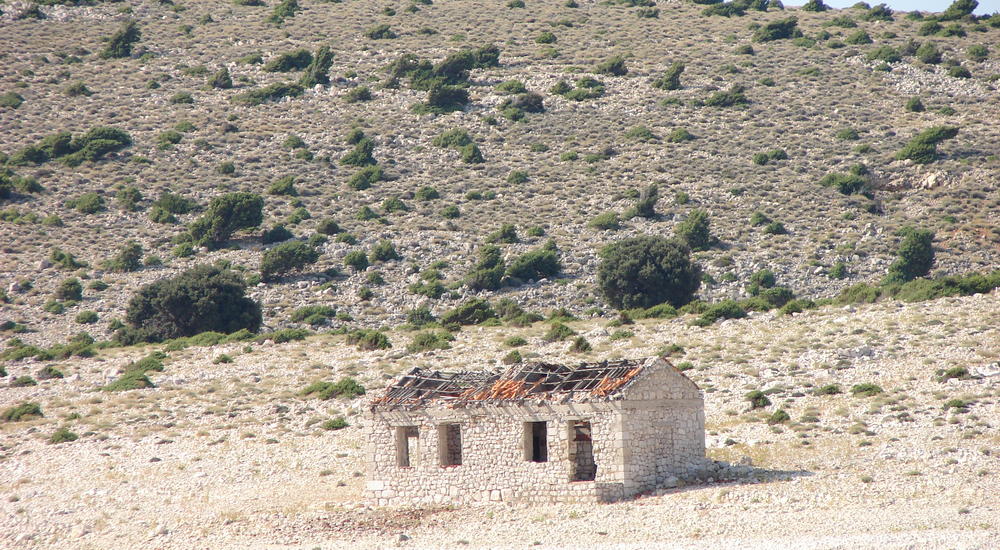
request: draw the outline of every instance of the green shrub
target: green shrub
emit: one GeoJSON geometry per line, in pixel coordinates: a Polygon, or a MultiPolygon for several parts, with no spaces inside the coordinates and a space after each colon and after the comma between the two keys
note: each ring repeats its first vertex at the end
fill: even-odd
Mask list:
{"type": "Polygon", "coordinates": [[[894,47],[887,45],[883,45],[869,52],[866,57],[868,61],[881,61],[885,63],[895,63],[901,61],[902,57],[899,51],[894,47]]]}
{"type": "Polygon", "coordinates": [[[967,368],[963,367],[952,367],[940,373],[937,379],[940,382],[945,382],[950,379],[955,379],[964,380],[970,378],[970,374],[967,368]]]}
{"type": "Polygon", "coordinates": [[[925,107],[922,102],[920,97],[913,97],[908,99],[905,105],[905,110],[912,112],[921,112],[925,111],[925,107]]]}
{"type": "Polygon", "coordinates": [[[871,397],[883,393],[883,389],[878,385],[871,383],[863,383],[852,386],[851,391],[852,395],[857,396],[871,397]]]}
{"type": "Polygon", "coordinates": [[[871,8],[864,14],[859,17],[866,21],[893,21],[893,16],[892,18],[893,11],[884,4],[880,4],[871,8]]]}
{"type": "Polygon", "coordinates": [[[333,431],[343,429],[349,426],[348,422],[342,417],[335,417],[337,418],[330,419],[323,422],[319,425],[321,429],[329,431],[333,431]]]}
{"type": "Polygon", "coordinates": [[[942,53],[933,42],[926,42],[917,49],[915,53],[917,58],[922,62],[928,64],[936,64],[941,62],[942,58],[942,53]]]}
{"type": "Polygon", "coordinates": [[[277,344],[303,340],[312,334],[309,330],[298,328],[287,328],[260,335],[255,338],[256,341],[261,342],[270,340],[277,344]]]}
{"type": "Polygon", "coordinates": [[[885,281],[887,283],[902,283],[927,275],[934,262],[934,252],[933,245],[934,233],[929,230],[915,228],[907,226],[903,228],[897,233],[903,237],[897,252],[897,258],[890,266],[885,281]]]}
{"type": "Polygon", "coordinates": [[[545,248],[540,248],[526,253],[514,259],[507,270],[507,275],[524,281],[537,280],[554,276],[560,272],[562,267],[556,252],[545,248]]]}
{"type": "Polygon", "coordinates": [[[667,136],[666,141],[673,143],[679,143],[694,140],[697,136],[692,135],[689,131],[683,128],[678,128],[674,130],[667,136]]]}
{"type": "Polygon", "coordinates": [[[110,271],[126,273],[137,271],[142,268],[142,261],[143,249],[135,240],[129,240],[121,247],[116,255],[110,259],[102,263],[102,267],[110,271]]]}
{"type": "Polygon", "coordinates": [[[950,6],[939,16],[939,20],[947,21],[960,20],[972,14],[979,4],[978,0],[954,0],[950,6]]]}
{"type": "Polygon", "coordinates": [[[946,126],[936,126],[923,131],[909,141],[903,149],[896,153],[895,158],[899,160],[909,159],[918,164],[928,164],[934,162],[938,158],[936,146],[939,142],[953,138],[958,134],[958,128],[946,126]]]}
{"type": "Polygon", "coordinates": [[[156,387],[146,375],[139,371],[127,371],[118,378],[101,388],[103,391],[116,392],[151,388],[156,387]]]}
{"type": "Polygon", "coordinates": [[[836,139],[847,140],[857,140],[861,138],[858,133],[855,129],[848,127],[837,131],[835,135],[836,139]]]}
{"type": "Polygon", "coordinates": [[[337,222],[331,218],[325,218],[319,221],[317,225],[316,231],[321,234],[326,235],[334,235],[342,232],[343,231],[337,222]]]}
{"type": "Polygon", "coordinates": [[[261,240],[263,244],[270,244],[282,242],[294,238],[294,235],[282,225],[279,224],[263,232],[261,240]]]}
{"type": "Polygon", "coordinates": [[[505,223],[496,231],[487,235],[485,241],[489,243],[512,244],[520,242],[519,238],[516,231],[516,227],[512,224],[505,223]]]}
{"type": "Polygon", "coordinates": [[[77,440],[79,436],[65,427],[60,427],[52,434],[48,440],[49,444],[59,444],[67,442],[71,442],[77,440]]]}
{"type": "Polygon", "coordinates": [[[335,397],[342,397],[348,399],[352,399],[365,394],[366,392],[365,388],[354,379],[350,377],[344,377],[335,383],[323,381],[311,384],[302,390],[301,395],[306,396],[314,395],[322,400],[328,400],[335,397]]]}
{"type": "Polygon", "coordinates": [[[82,292],[83,288],[81,282],[76,278],[70,278],[62,281],[54,293],[55,298],[61,300],[82,301],[82,292]]]}
{"type": "Polygon", "coordinates": [[[434,146],[446,148],[454,148],[458,149],[474,142],[466,130],[458,128],[454,128],[446,131],[434,138],[433,143],[434,146]]]}
{"type": "Polygon", "coordinates": [[[598,64],[595,68],[595,73],[616,76],[625,76],[628,72],[623,56],[617,55],[619,56],[614,56],[598,64]]]}
{"type": "Polygon", "coordinates": [[[479,251],[479,258],[476,264],[464,280],[464,284],[473,290],[494,290],[500,287],[501,281],[505,271],[505,266],[500,249],[492,245],[485,245],[479,251]]]}
{"type": "Polygon", "coordinates": [[[30,417],[43,417],[44,415],[40,406],[36,403],[31,402],[28,402],[5,409],[0,415],[0,420],[7,422],[12,422],[30,419],[30,417]]]}
{"type": "Polygon", "coordinates": [[[866,195],[870,193],[867,180],[859,175],[839,173],[832,173],[823,177],[818,183],[824,187],[832,187],[841,193],[846,195],[857,194],[862,194],[866,195]]]}
{"type": "Polygon", "coordinates": [[[266,102],[274,102],[286,97],[296,97],[302,95],[304,89],[301,85],[289,82],[283,83],[275,83],[262,88],[252,90],[233,96],[232,101],[236,103],[251,105],[259,105],[266,102]]]}
{"type": "Polygon", "coordinates": [[[170,99],[169,102],[172,104],[193,104],[194,100],[193,96],[189,92],[183,91],[175,93],[170,99]]]}
{"type": "Polygon", "coordinates": [[[741,85],[733,85],[728,91],[716,91],[704,101],[705,106],[719,107],[744,106],[749,104],[749,100],[745,95],[745,88],[741,85]]]}
{"type": "Polygon", "coordinates": [[[213,75],[208,81],[208,86],[215,89],[229,89],[233,87],[233,82],[231,76],[227,67],[223,66],[220,70],[213,75]]]}
{"type": "Polygon", "coordinates": [[[834,279],[845,279],[848,275],[848,271],[845,262],[839,261],[832,266],[828,272],[829,276],[834,279]]]}
{"type": "Polygon", "coordinates": [[[790,415],[783,409],[779,408],[770,415],[767,420],[767,423],[772,425],[785,423],[791,420],[790,415]]]}
{"type": "Polygon", "coordinates": [[[391,240],[380,240],[372,249],[369,255],[370,262],[383,262],[402,259],[396,250],[391,240]]]}
{"type": "Polygon", "coordinates": [[[441,197],[439,193],[434,187],[426,186],[417,190],[414,195],[417,200],[423,201],[427,201],[437,199],[441,197]]]}
{"type": "Polygon", "coordinates": [[[416,332],[407,348],[408,353],[415,353],[432,350],[441,349],[451,349],[450,341],[454,340],[454,336],[447,332],[426,331],[417,333],[416,332]]]}
{"type": "Polygon", "coordinates": [[[349,90],[343,97],[347,103],[356,103],[370,101],[372,98],[371,90],[366,86],[359,86],[349,90]]]}
{"type": "Polygon", "coordinates": [[[588,222],[588,227],[600,230],[618,230],[621,226],[619,216],[616,212],[604,212],[604,213],[597,215],[588,222]]]}
{"type": "Polygon", "coordinates": [[[275,195],[294,196],[298,196],[298,193],[294,186],[296,180],[294,176],[285,176],[273,182],[268,189],[268,194],[275,195]]]}
{"type": "Polygon", "coordinates": [[[311,305],[300,307],[293,311],[290,317],[291,321],[296,322],[303,322],[315,326],[325,324],[327,320],[333,317],[336,312],[332,307],[323,305],[311,305]]]}
{"type": "Polygon", "coordinates": [[[755,42],[765,42],[783,39],[789,39],[803,36],[802,33],[797,27],[797,18],[791,16],[790,18],[775,20],[767,23],[758,28],[753,34],[752,39],[755,42]]]}
{"type": "Polygon", "coordinates": [[[330,81],[328,73],[333,61],[334,55],[328,46],[324,45],[319,48],[309,64],[305,67],[305,71],[298,83],[304,88],[311,88],[318,85],[328,85],[330,81]]]}
{"type": "Polygon", "coordinates": [[[964,79],[971,78],[971,72],[966,68],[960,65],[954,65],[948,68],[948,76],[955,78],[962,78],[964,79]]]}
{"type": "Polygon", "coordinates": [[[14,388],[19,387],[26,387],[37,386],[37,382],[34,378],[30,376],[24,375],[16,378],[10,382],[9,386],[14,388]]]}
{"type": "Polygon", "coordinates": [[[368,329],[360,329],[351,332],[347,336],[347,344],[356,346],[358,350],[365,351],[388,349],[392,346],[387,336],[380,331],[368,329]]]}
{"type": "Polygon", "coordinates": [[[760,390],[754,390],[746,394],[745,398],[750,403],[751,409],[757,409],[764,408],[770,405],[771,403],[770,399],[760,390]]]}
{"type": "Polygon", "coordinates": [[[707,212],[700,209],[696,209],[691,212],[686,219],[679,224],[675,230],[676,236],[693,250],[707,250],[712,244],[714,240],[710,232],[710,220],[707,212]]]}
{"type": "Polygon", "coordinates": [[[456,324],[461,325],[472,325],[481,323],[489,319],[496,318],[496,313],[487,301],[479,298],[473,298],[463,302],[453,309],[448,311],[441,315],[440,321],[444,325],[456,324]]]}
{"type": "Polygon", "coordinates": [[[972,61],[977,62],[985,61],[989,55],[989,51],[988,46],[977,44],[976,45],[972,45],[967,48],[966,53],[967,57],[972,61]]]}
{"type": "Polygon", "coordinates": [[[864,45],[874,43],[870,36],[865,30],[859,30],[847,36],[844,40],[845,43],[852,45],[864,45]]]}
{"type": "Polygon", "coordinates": [[[85,310],[78,313],[74,321],[79,324],[92,324],[98,322],[98,316],[96,312],[88,310],[85,310]]]}
{"type": "Polygon", "coordinates": [[[639,125],[631,128],[625,134],[626,138],[644,142],[654,142],[660,139],[648,127],[639,125]]]}
{"type": "Polygon", "coordinates": [[[556,321],[551,324],[549,329],[542,338],[547,342],[564,341],[577,333],[571,329],[571,328],[560,322],[556,321]]]}
{"type": "Polygon", "coordinates": [[[301,269],[308,265],[315,263],[319,257],[319,252],[311,246],[301,241],[291,241],[282,243],[267,250],[262,256],[260,267],[262,279],[268,280],[277,275],[281,275],[297,269],[301,269]]]}
{"type": "Polygon", "coordinates": [[[13,109],[17,109],[25,101],[23,96],[15,92],[6,92],[1,94],[0,95],[0,107],[3,107],[13,109]]]}
{"type": "Polygon", "coordinates": [[[746,317],[746,311],[741,307],[739,303],[732,300],[725,300],[709,307],[698,320],[699,326],[707,326],[721,319],[737,319],[746,317]]]}
{"type": "Polygon", "coordinates": [[[227,241],[235,231],[242,229],[251,229],[259,226],[263,220],[263,198],[256,194],[244,192],[227,193],[213,198],[207,211],[204,215],[189,226],[189,231],[196,244],[207,245],[211,247],[215,247],[227,241]]]}
{"type": "Polygon", "coordinates": [[[504,356],[501,360],[502,364],[509,365],[520,364],[523,360],[522,356],[518,350],[512,350],[504,356]]]}
{"type": "Polygon", "coordinates": [[[818,396],[827,395],[834,395],[842,393],[841,387],[837,384],[828,384],[815,389],[813,393],[818,396]]]}
{"type": "Polygon", "coordinates": [[[120,58],[126,58],[131,56],[133,44],[141,39],[141,32],[136,22],[130,19],[124,23],[121,28],[117,31],[109,38],[106,46],[100,53],[101,59],[120,58]]]}
{"type": "Polygon", "coordinates": [[[127,328],[116,333],[115,340],[122,344],[128,345],[143,341],[153,342],[185,336],[191,336],[208,331],[231,333],[244,329],[255,333],[261,323],[260,305],[245,296],[246,284],[239,274],[215,266],[201,265],[170,278],[160,280],[142,287],[129,299],[126,316],[127,328]]]}
{"type": "Polygon", "coordinates": [[[351,251],[344,257],[344,264],[352,268],[357,272],[364,271],[369,266],[367,255],[361,251],[351,251]]]}
{"type": "Polygon", "coordinates": [[[584,353],[592,351],[592,346],[583,336],[579,336],[573,340],[569,348],[570,352],[580,353],[584,353]]]}
{"type": "Polygon", "coordinates": [[[74,209],[81,213],[88,214],[92,214],[104,210],[105,206],[104,198],[94,192],[88,192],[66,202],[66,206],[74,209]]]}
{"type": "Polygon", "coordinates": [[[388,24],[380,24],[368,28],[364,33],[365,37],[373,40],[388,39],[393,39],[399,36],[392,30],[388,24]]]}
{"type": "Polygon", "coordinates": [[[605,246],[599,253],[601,260],[598,271],[598,285],[602,294],[612,306],[618,309],[647,308],[664,303],[677,307],[684,305],[692,299],[701,282],[701,269],[690,260],[690,250],[685,243],[660,237],[646,236],[622,240],[605,246]]]}
{"type": "Polygon", "coordinates": [[[287,18],[293,17],[301,8],[296,0],[282,0],[281,2],[275,5],[270,16],[267,19],[268,22],[280,25],[287,18]]]}

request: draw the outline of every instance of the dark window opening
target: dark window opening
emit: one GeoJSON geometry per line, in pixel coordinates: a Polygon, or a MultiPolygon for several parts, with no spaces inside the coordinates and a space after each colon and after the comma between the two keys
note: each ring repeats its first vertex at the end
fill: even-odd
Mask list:
{"type": "Polygon", "coordinates": [[[416,426],[396,427],[396,462],[398,467],[410,467],[415,466],[419,456],[419,432],[416,426]]]}
{"type": "Polygon", "coordinates": [[[533,462],[548,462],[547,441],[547,422],[531,422],[525,423],[525,460],[529,460],[533,462]]]}
{"type": "Polygon", "coordinates": [[[460,424],[443,424],[438,427],[438,442],[439,462],[441,466],[456,466],[462,464],[462,449],[461,428],[460,424]]]}
{"type": "Polygon", "coordinates": [[[571,467],[570,481],[594,481],[597,469],[593,453],[592,430],[590,422],[584,421],[570,421],[568,425],[569,431],[569,459],[571,467]]]}

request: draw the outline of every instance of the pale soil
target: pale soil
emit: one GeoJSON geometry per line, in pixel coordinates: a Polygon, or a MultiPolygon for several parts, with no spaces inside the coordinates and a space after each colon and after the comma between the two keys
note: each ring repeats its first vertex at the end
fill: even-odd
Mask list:
{"type": "MultiPolygon", "coordinates": [[[[109,350],[96,358],[55,364],[69,376],[33,387],[0,389],[0,409],[28,400],[40,402],[46,418],[0,425],[0,548],[358,548],[405,547],[594,548],[995,548],[1000,546],[997,495],[1000,490],[1000,375],[939,383],[934,371],[959,364],[984,375],[1000,356],[1000,293],[914,304],[884,303],[850,309],[826,308],[787,318],[765,314],[698,330],[681,319],[633,325],[634,338],[609,342],[606,330],[592,320],[570,323],[596,346],[591,358],[649,355],[669,342],[681,343],[686,353],[671,360],[696,364],[687,373],[705,390],[709,457],[734,462],[749,455],[757,470],[740,482],[711,482],[617,504],[530,506],[499,504],[470,508],[407,511],[370,509],[360,500],[364,469],[361,400],[321,402],[296,395],[308,382],[354,374],[370,389],[384,385],[386,376],[414,365],[475,368],[490,365],[503,353],[502,338],[520,331],[542,358],[567,360],[564,343],[542,344],[543,324],[524,329],[472,328],[459,333],[453,349],[413,356],[403,354],[407,333],[391,333],[396,349],[361,354],[330,335],[290,344],[192,348],[170,354],[164,373],[151,373],[158,388],[111,395],[93,390],[127,362],[149,352],[141,349],[109,350]],[[776,431],[748,410],[744,395],[751,389],[776,389],[766,415],[782,406],[793,420],[776,431]],[[853,397],[847,389],[860,382],[876,382],[886,390],[882,397],[853,397]],[[333,433],[319,429],[315,422],[344,413],[353,426],[333,433]],[[78,441],[56,445],[45,442],[63,424],[82,436],[78,441]],[[942,403],[957,397],[972,403],[964,414],[943,411],[942,403]],[[839,383],[844,394],[816,397],[810,388],[839,383]],[[235,357],[234,363],[212,365],[211,359],[224,351],[235,357]]],[[[42,364],[25,362],[8,365],[11,377],[35,372],[42,364]]]]}

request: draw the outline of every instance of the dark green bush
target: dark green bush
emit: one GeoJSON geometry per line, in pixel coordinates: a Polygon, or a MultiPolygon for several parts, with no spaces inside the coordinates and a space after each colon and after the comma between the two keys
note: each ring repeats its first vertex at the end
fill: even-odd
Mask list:
{"type": "Polygon", "coordinates": [[[905,227],[897,233],[903,237],[897,253],[898,257],[890,266],[885,281],[887,283],[903,283],[927,275],[934,262],[934,254],[933,243],[934,235],[933,231],[909,227],[905,227]]]}
{"type": "Polygon", "coordinates": [[[916,57],[922,62],[928,64],[936,64],[941,62],[942,58],[942,53],[933,42],[926,42],[917,49],[915,53],[916,57]]]}
{"type": "Polygon", "coordinates": [[[378,242],[372,249],[369,255],[370,262],[384,262],[401,259],[401,257],[396,250],[392,241],[386,239],[378,242]]]}
{"type": "Polygon", "coordinates": [[[683,242],[652,236],[625,239],[605,246],[599,253],[601,260],[598,271],[598,285],[601,292],[611,305],[618,309],[648,308],[665,302],[677,307],[688,303],[693,297],[701,282],[701,269],[690,261],[690,249],[683,242]]]}
{"type": "Polygon", "coordinates": [[[143,373],[139,371],[128,371],[128,370],[118,378],[101,388],[103,391],[116,392],[151,388],[155,387],[152,381],[143,373]]]}
{"type": "Polygon", "coordinates": [[[770,405],[771,403],[770,399],[761,390],[755,390],[746,394],[745,398],[750,403],[751,409],[757,409],[764,408],[770,405]]]}
{"type": "Polygon", "coordinates": [[[507,275],[525,281],[547,278],[557,275],[561,270],[561,263],[556,252],[552,250],[541,248],[526,253],[514,259],[507,270],[507,275]]]}
{"type": "Polygon", "coordinates": [[[256,194],[244,192],[227,193],[213,198],[206,213],[189,226],[189,231],[195,243],[215,247],[227,241],[235,231],[242,229],[251,229],[259,226],[263,220],[263,198],[256,194]]]}
{"type": "Polygon", "coordinates": [[[857,396],[871,397],[883,393],[883,389],[876,384],[870,383],[863,383],[852,386],[851,391],[852,395],[857,396]]]}
{"type": "Polygon", "coordinates": [[[710,219],[707,212],[700,209],[696,209],[691,212],[686,219],[679,224],[675,230],[676,236],[688,246],[691,250],[707,250],[712,244],[714,240],[710,232],[710,219]]]}
{"type": "Polygon", "coordinates": [[[716,91],[704,101],[704,105],[714,107],[746,106],[750,103],[749,99],[745,96],[745,88],[741,85],[733,85],[728,91],[716,91]]]}
{"type": "Polygon", "coordinates": [[[0,107],[16,109],[25,101],[24,97],[15,92],[6,92],[1,94],[0,95],[0,107]]]}
{"type": "Polygon", "coordinates": [[[367,38],[374,40],[385,39],[393,39],[399,36],[392,30],[388,24],[380,24],[371,27],[366,30],[364,34],[367,38]]]}
{"type": "Polygon", "coordinates": [[[416,332],[407,348],[408,353],[415,353],[432,350],[441,349],[451,349],[450,341],[454,340],[454,336],[447,332],[439,331],[426,331],[417,333],[416,332]]]}
{"type": "Polygon", "coordinates": [[[869,52],[866,57],[868,61],[881,61],[885,63],[895,63],[901,61],[902,57],[899,51],[894,47],[887,45],[883,45],[869,52]]]}
{"type": "Polygon", "coordinates": [[[789,414],[783,409],[779,408],[770,415],[767,420],[767,423],[772,425],[777,424],[788,422],[791,418],[789,414]]]}
{"type": "Polygon", "coordinates": [[[588,227],[600,230],[616,230],[621,227],[619,215],[615,212],[604,212],[604,213],[597,215],[588,222],[588,227]]]}
{"type": "Polygon", "coordinates": [[[66,206],[75,209],[80,213],[91,214],[104,210],[105,206],[104,198],[93,192],[88,192],[66,202],[66,206]]]}
{"type": "Polygon", "coordinates": [[[133,44],[141,39],[141,32],[136,22],[130,19],[123,24],[121,28],[117,31],[109,38],[106,46],[100,53],[100,57],[104,59],[115,58],[126,58],[131,56],[133,44]]]}
{"type": "Polygon", "coordinates": [[[11,381],[9,385],[13,388],[22,387],[28,387],[37,385],[37,381],[33,377],[25,375],[26,376],[20,376],[11,381]]]}
{"type": "Polygon", "coordinates": [[[323,381],[311,384],[301,391],[301,395],[306,396],[314,395],[322,400],[328,400],[335,397],[343,397],[349,399],[353,399],[366,393],[365,388],[354,379],[346,376],[335,383],[323,381]]]}
{"type": "Polygon", "coordinates": [[[456,324],[461,325],[472,325],[481,323],[489,319],[496,318],[496,313],[487,301],[479,298],[473,298],[463,302],[453,309],[448,311],[441,315],[440,322],[444,325],[456,324]]]}
{"type": "Polygon", "coordinates": [[[699,326],[707,326],[721,319],[737,319],[746,317],[746,312],[740,304],[732,300],[725,300],[709,307],[698,320],[699,326]]]}
{"type": "Polygon", "coordinates": [[[797,26],[797,18],[793,17],[788,17],[790,18],[775,20],[767,23],[758,28],[753,34],[752,39],[755,42],[763,42],[801,37],[802,33],[797,26]]]}
{"type": "Polygon", "coordinates": [[[374,165],[378,162],[373,158],[373,153],[375,146],[374,142],[369,138],[363,136],[355,145],[354,149],[339,160],[341,165],[354,166],[361,167],[370,165],[374,165]]]}
{"type": "Polygon", "coordinates": [[[260,267],[262,279],[269,280],[278,275],[282,275],[291,271],[303,268],[308,265],[315,263],[319,257],[319,252],[311,246],[301,241],[291,241],[282,243],[267,250],[262,256],[260,267]]]}
{"type": "Polygon", "coordinates": [[[896,153],[895,158],[901,160],[909,159],[918,164],[928,164],[934,162],[938,158],[936,146],[939,142],[953,138],[958,134],[958,128],[946,126],[936,126],[925,130],[910,140],[903,149],[896,153]]]}
{"type": "Polygon", "coordinates": [[[77,440],[79,436],[65,427],[60,427],[52,434],[48,440],[49,444],[59,444],[67,442],[71,442],[77,440]]]}
{"type": "Polygon", "coordinates": [[[323,422],[319,425],[321,429],[329,431],[333,431],[338,430],[345,428],[349,426],[348,422],[342,417],[337,417],[323,422]]]}
{"type": "Polygon", "coordinates": [[[129,300],[126,316],[128,327],[116,334],[115,339],[120,343],[127,345],[142,341],[154,342],[211,331],[230,333],[243,329],[256,332],[261,323],[260,305],[245,296],[246,284],[239,274],[215,266],[201,265],[175,276],[143,286],[129,300]]]}
{"type": "Polygon", "coordinates": [[[275,5],[270,16],[267,19],[268,22],[280,25],[287,18],[293,17],[301,8],[296,0],[282,0],[281,2],[275,5]]]}
{"type": "Polygon", "coordinates": [[[31,402],[28,402],[5,409],[0,415],[0,420],[7,422],[12,422],[29,419],[32,417],[43,417],[44,415],[40,406],[36,403],[31,402]]]}
{"type": "Polygon", "coordinates": [[[317,85],[328,85],[330,81],[328,73],[333,61],[334,55],[328,46],[324,45],[319,48],[300,79],[299,84],[304,88],[311,88],[317,85]]]}
{"type": "Polygon", "coordinates": [[[294,235],[282,225],[279,224],[263,232],[262,237],[262,243],[266,245],[286,241],[293,238],[294,235]]]}
{"type": "Polygon", "coordinates": [[[266,102],[278,101],[285,97],[296,97],[301,95],[304,90],[302,86],[295,83],[287,82],[285,83],[275,83],[262,88],[252,90],[233,96],[232,101],[243,104],[250,105],[259,105],[266,102]]]}
{"type": "Polygon", "coordinates": [[[79,324],[92,324],[98,322],[98,316],[96,312],[88,310],[80,311],[75,318],[75,322],[79,324]]]}
{"type": "Polygon", "coordinates": [[[824,187],[832,187],[844,195],[861,194],[866,195],[870,193],[869,186],[867,180],[859,175],[839,173],[832,173],[823,177],[818,183],[824,187]]]}
{"type": "Polygon", "coordinates": [[[273,182],[268,189],[268,194],[275,195],[294,196],[298,196],[298,193],[294,186],[296,180],[294,176],[285,176],[273,182]]]}
{"type": "Polygon", "coordinates": [[[500,249],[492,245],[486,245],[481,248],[479,252],[479,259],[470,272],[464,280],[464,284],[473,290],[494,290],[500,287],[501,281],[505,271],[505,266],[500,249]]]}
{"type": "Polygon", "coordinates": [[[368,329],[361,329],[350,332],[347,336],[347,344],[356,346],[358,350],[365,351],[370,351],[384,349],[388,349],[392,347],[391,343],[386,335],[379,331],[368,329]]]}
{"type": "Polygon", "coordinates": [[[67,300],[78,301],[82,300],[82,293],[83,287],[78,278],[70,278],[62,281],[55,291],[54,296],[60,300],[67,300]]]}
{"type": "Polygon", "coordinates": [[[619,55],[610,58],[598,64],[595,68],[595,73],[616,76],[623,76],[627,74],[628,70],[623,57],[619,55]]]}

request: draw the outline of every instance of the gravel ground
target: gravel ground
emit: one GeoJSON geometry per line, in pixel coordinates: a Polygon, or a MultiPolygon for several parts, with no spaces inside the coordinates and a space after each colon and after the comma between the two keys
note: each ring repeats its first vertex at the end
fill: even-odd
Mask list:
{"type": "MultiPolygon", "coordinates": [[[[316,336],[304,342],[190,349],[170,353],[165,372],[151,374],[158,388],[113,394],[94,390],[149,349],[107,350],[97,357],[53,363],[67,378],[41,381],[36,387],[0,389],[0,409],[29,400],[41,403],[45,418],[0,424],[0,547],[9,548],[464,548],[1000,548],[998,526],[1000,379],[990,368],[1000,355],[1000,293],[989,294],[912,304],[884,303],[846,309],[826,308],[788,318],[766,314],[695,330],[682,319],[637,323],[633,339],[610,341],[605,328],[586,320],[570,324],[594,344],[593,358],[649,355],[670,341],[682,344],[690,375],[705,390],[710,458],[727,461],[753,460],[754,470],[736,481],[699,483],[615,504],[530,506],[497,504],[456,509],[376,510],[363,503],[363,401],[318,401],[297,395],[309,381],[354,375],[370,389],[384,384],[388,376],[413,365],[491,365],[504,351],[498,342],[515,331],[507,327],[473,328],[460,332],[452,350],[413,355],[401,353],[406,333],[390,333],[397,347],[381,352],[357,352],[332,336],[316,336]],[[746,391],[767,389],[773,405],[762,411],[747,411],[746,391]],[[878,383],[886,392],[876,397],[853,397],[847,389],[860,382],[878,383]],[[318,428],[318,421],[345,414],[352,426],[332,433],[318,428]],[[938,369],[966,365],[972,377],[939,382],[938,369]],[[77,441],[54,445],[47,440],[62,425],[81,435],[77,441]],[[780,406],[793,420],[773,427],[761,420],[780,406]],[[818,396],[813,389],[834,382],[844,393],[818,396]],[[964,410],[942,408],[951,399],[963,399],[964,410]],[[233,363],[211,363],[221,352],[233,355],[233,363]]],[[[563,344],[541,344],[542,325],[520,330],[540,358],[566,360],[563,344]]],[[[7,364],[9,379],[37,371],[43,364],[28,361],[7,364]]]]}

